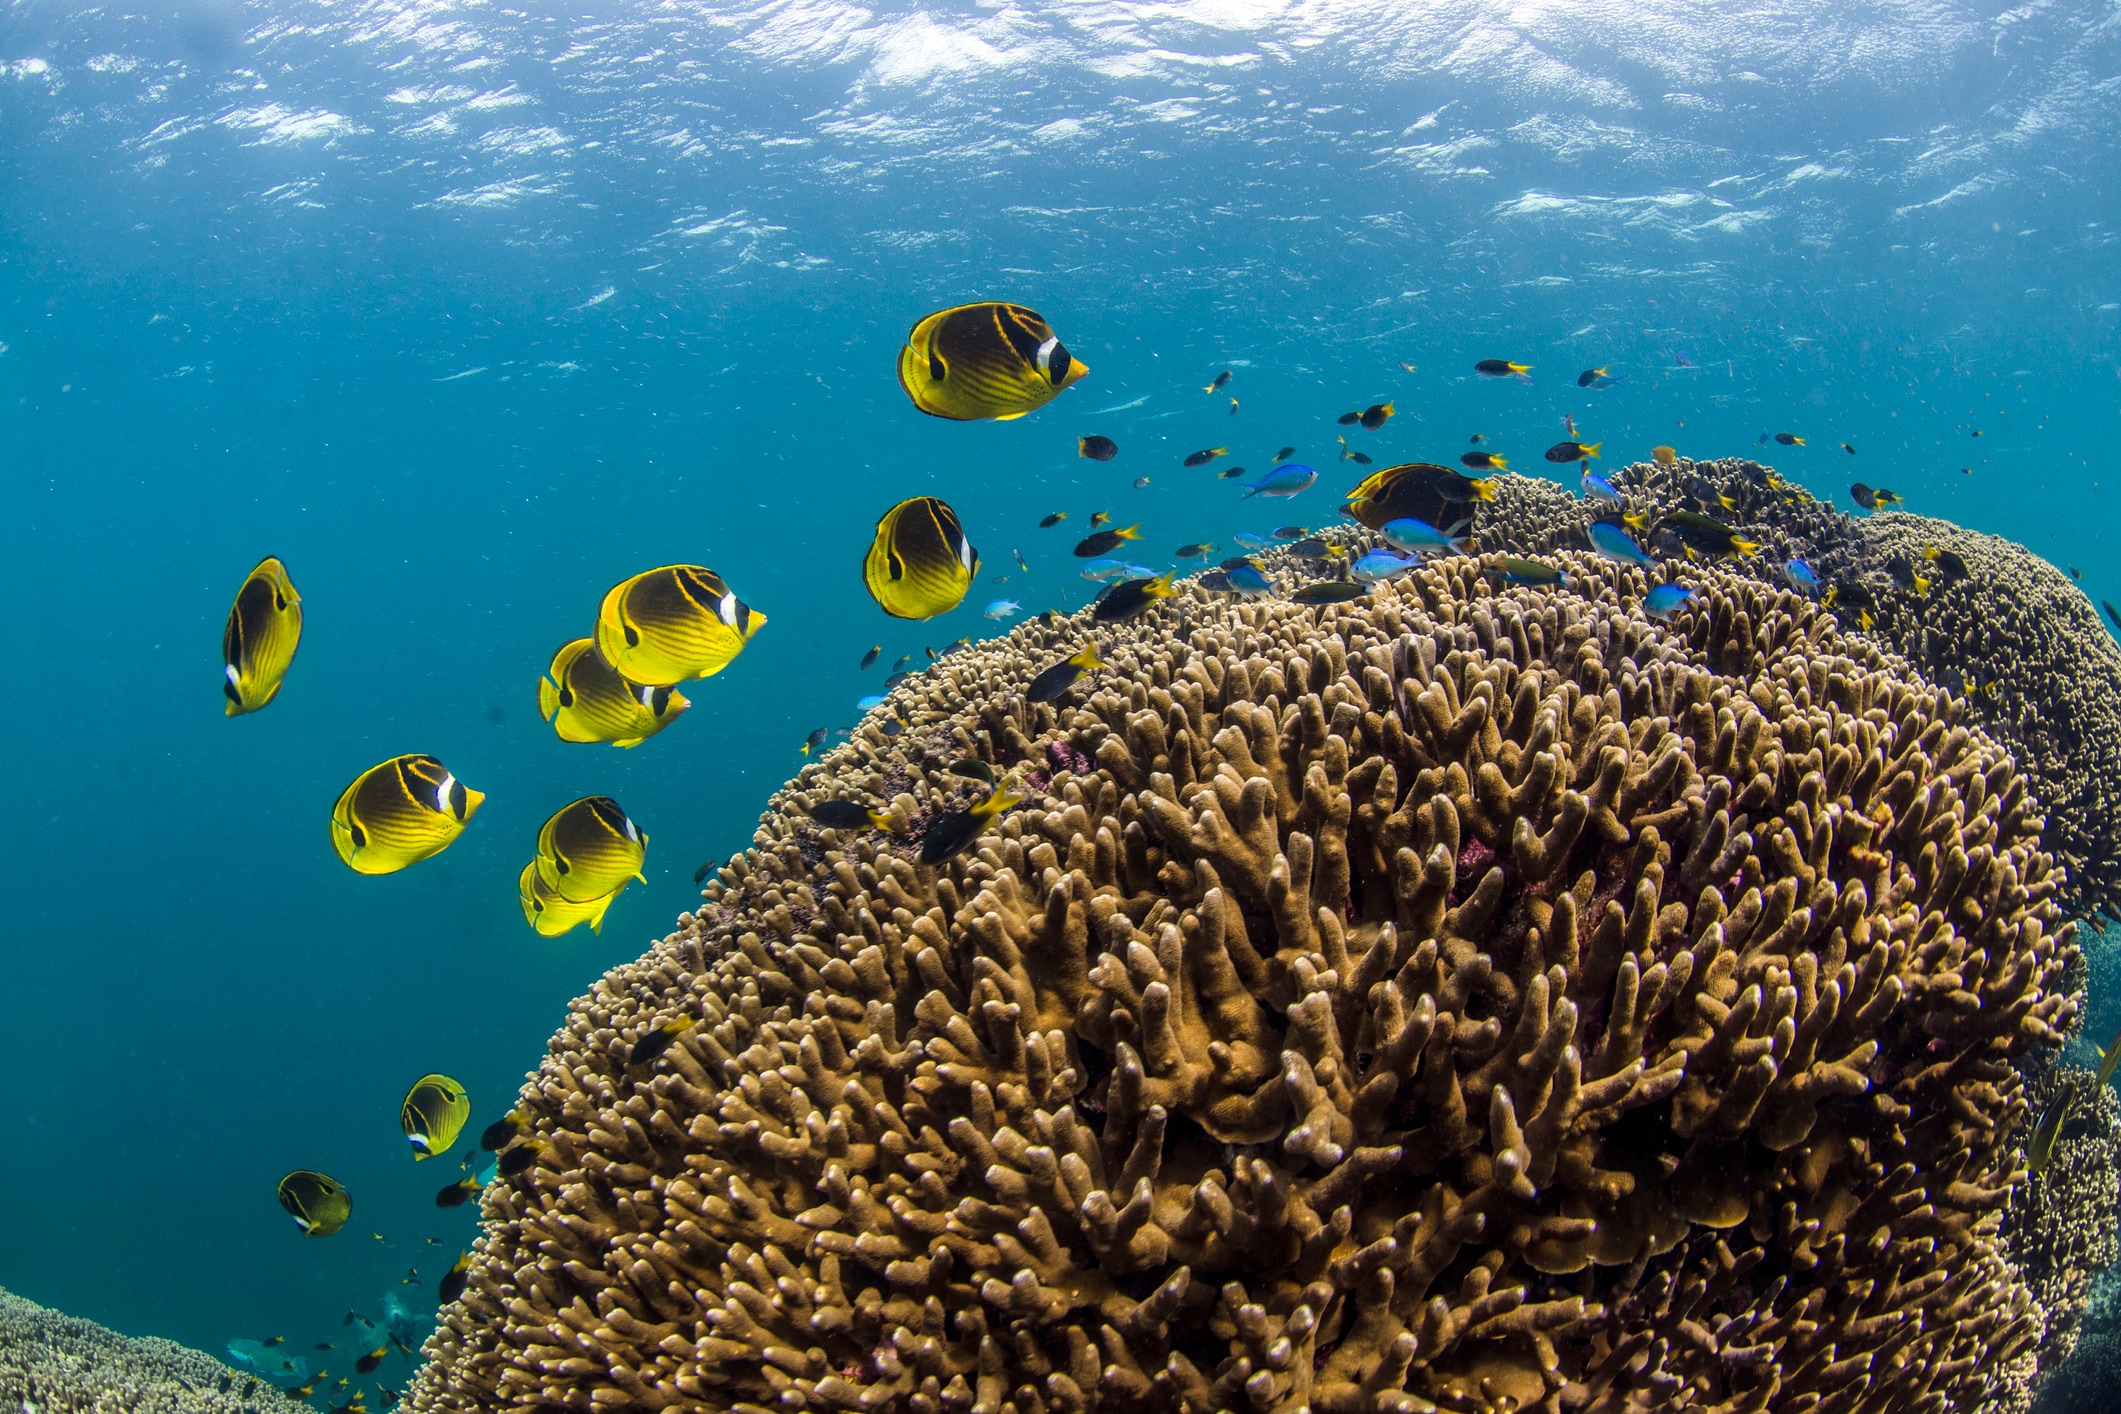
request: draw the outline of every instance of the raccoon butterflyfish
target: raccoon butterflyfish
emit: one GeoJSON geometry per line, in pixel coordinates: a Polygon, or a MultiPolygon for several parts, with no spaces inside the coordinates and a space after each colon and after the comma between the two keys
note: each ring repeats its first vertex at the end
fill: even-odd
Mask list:
{"type": "Polygon", "coordinates": [[[1575,440],[1566,440],[1549,447],[1543,455],[1547,461],[1562,464],[1597,457],[1603,442],[1587,444],[1575,440]]]}
{"type": "Polygon", "coordinates": [[[608,896],[633,879],[646,881],[641,871],[649,839],[612,798],[600,795],[578,799],[556,811],[540,828],[536,845],[538,872],[555,893],[571,901],[587,902],[608,896]]]}
{"type": "Polygon", "coordinates": [[[1495,493],[1492,481],[1468,477],[1453,469],[1436,464],[1416,462],[1391,466],[1373,472],[1349,493],[1343,512],[1374,531],[1393,521],[1411,518],[1444,525],[1460,518],[1467,503],[1493,500],[1495,493]]]}
{"type": "Polygon", "coordinates": [[[560,647],[537,686],[538,710],[562,741],[574,743],[607,742],[619,748],[630,748],[663,730],[692,704],[670,685],[648,685],[630,681],[609,665],[590,638],[579,638],[560,647]]]}
{"type": "Polygon", "coordinates": [[[956,306],[928,315],[914,326],[898,356],[898,380],[917,408],[930,415],[953,420],[1013,420],[1037,409],[1087,373],[1087,367],[1072,357],[1043,318],[1028,308],[999,301],[956,306]]]}
{"type": "Polygon", "coordinates": [[[1178,591],[1171,586],[1175,571],[1169,571],[1159,576],[1129,580],[1115,584],[1096,601],[1092,615],[1094,622],[1113,623],[1128,620],[1138,616],[1160,600],[1175,597],[1178,591]]]}
{"type": "Polygon", "coordinates": [[[296,1169],[279,1180],[277,1194],[279,1203],[292,1217],[305,1236],[314,1238],[332,1235],[340,1230],[350,1215],[350,1196],[343,1185],[323,1173],[296,1169]]]}
{"type": "Polygon", "coordinates": [[[697,1018],[687,1016],[665,1022],[641,1035],[629,1052],[627,1062],[630,1067],[649,1064],[668,1050],[678,1038],[697,1024],[697,1018]]]}
{"type": "Polygon", "coordinates": [[[1008,787],[997,787],[984,799],[968,808],[945,816],[931,825],[922,838],[919,861],[930,866],[941,864],[961,853],[978,839],[992,821],[1009,808],[1022,803],[1023,797],[1008,787]]]}
{"type": "Polygon", "coordinates": [[[1682,510],[1669,513],[1660,524],[1664,527],[1673,529],[1685,545],[1707,554],[1722,555],[1729,554],[1752,555],[1759,549],[1758,543],[1741,539],[1732,528],[1708,516],[1695,512],[1682,510]]]}
{"type": "Polygon", "coordinates": [[[1660,444],[1651,449],[1653,459],[1658,465],[1667,466],[1675,466],[1677,459],[1677,454],[1675,449],[1667,445],[1660,444]]]}
{"type": "Polygon", "coordinates": [[[1485,376],[1497,378],[1515,376],[1521,379],[1529,372],[1532,366],[1520,364],[1504,359],[1482,359],[1475,364],[1475,371],[1485,376]]]}
{"type": "Polygon", "coordinates": [[[924,620],[955,609],[963,600],[981,564],[977,551],[970,544],[954,511],[942,500],[921,495],[893,505],[877,522],[873,541],[864,558],[862,576],[866,589],[887,614],[903,619],[924,620]]]}
{"type": "Polygon", "coordinates": [[[1228,451],[1228,446],[1195,451],[1184,459],[1183,465],[1188,468],[1196,468],[1207,464],[1228,451]]]}
{"type": "Polygon", "coordinates": [[[768,618],[742,602],[713,570],[694,565],[662,566],[628,578],[608,590],[600,603],[595,637],[598,650],[615,671],[634,682],[652,686],[665,686],[718,673],[734,659],[768,618]]]}
{"type": "Polygon", "coordinates": [[[259,710],[275,698],[298,648],[302,625],[301,602],[281,561],[269,555],[250,572],[233,602],[224,631],[224,714],[231,717],[259,710]]]}
{"type": "Polygon", "coordinates": [[[1796,434],[1785,432],[1774,433],[1774,441],[1783,446],[1800,446],[1805,444],[1805,438],[1796,434]]]}
{"type": "Polygon", "coordinates": [[[1089,435],[1078,438],[1078,455],[1083,458],[1104,462],[1109,462],[1117,456],[1119,449],[1116,443],[1110,438],[1100,435],[1089,435]]]}
{"type": "Polygon", "coordinates": [[[848,800],[830,800],[818,802],[808,807],[806,812],[811,820],[822,827],[845,830],[875,829],[895,831],[895,822],[882,811],[848,800]]]}
{"type": "Polygon", "coordinates": [[[1475,470],[1507,470],[1508,462],[1504,457],[1481,450],[1471,450],[1461,454],[1459,459],[1462,465],[1475,470]]]}
{"type": "Polygon", "coordinates": [[[358,873],[376,875],[395,872],[443,851],[459,836],[484,799],[483,793],[466,788],[435,757],[417,753],[395,757],[363,772],[342,792],[333,809],[330,823],[333,846],[341,860],[358,873]]]}
{"type": "Polygon", "coordinates": [[[543,859],[535,859],[525,865],[519,876],[519,901],[526,920],[540,936],[558,937],[585,923],[600,934],[602,921],[617,891],[593,899],[577,901],[567,899],[542,876],[543,859]]]}
{"type": "Polygon", "coordinates": [[[1104,555],[1125,541],[1140,540],[1139,523],[1133,526],[1123,528],[1100,530],[1078,542],[1074,550],[1076,556],[1086,558],[1104,555]]]}
{"type": "Polygon", "coordinates": [[[1308,605],[1319,605],[1348,602],[1370,592],[1370,586],[1350,581],[1324,580],[1304,584],[1289,595],[1291,602],[1308,605]]]}
{"type": "Polygon", "coordinates": [[[469,1253],[460,1251],[459,1256],[437,1284],[436,1293],[438,1301],[445,1305],[461,1296],[467,1285],[470,1262],[469,1253]]]}
{"type": "Polygon", "coordinates": [[[1087,673],[1103,668],[1094,643],[1086,646],[1076,654],[1044,669],[1036,675],[1025,691],[1026,701],[1032,703],[1052,702],[1060,698],[1087,673]]]}
{"type": "Polygon", "coordinates": [[[470,1108],[465,1088],[451,1077],[428,1073],[415,1082],[401,1102],[401,1129],[411,1146],[416,1162],[447,1152],[469,1117],[470,1108]]]}

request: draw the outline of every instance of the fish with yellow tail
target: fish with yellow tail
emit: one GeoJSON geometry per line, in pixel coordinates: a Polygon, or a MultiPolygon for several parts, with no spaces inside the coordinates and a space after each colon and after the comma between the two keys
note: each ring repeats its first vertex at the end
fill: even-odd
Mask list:
{"type": "Polygon", "coordinates": [[[306,1237],[317,1238],[332,1235],[339,1231],[350,1216],[351,1200],[344,1186],[327,1175],[310,1170],[296,1170],[285,1175],[278,1184],[277,1195],[280,1204],[290,1215],[306,1237]]]}
{"type": "Polygon", "coordinates": [[[537,839],[535,863],[540,877],[557,895],[576,903],[608,898],[634,879],[646,883],[642,870],[648,839],[613,798],[601,795],[577,799],[556,812],[542,825],[537,839]]]}
{"type": "Polygon", "coordinates": [[[469,1118],[470,1109],[467,1092],[460,1083],[445,1075],[428,1074],[418,1078],[401,1102],[401,1128],[417,1162],[448,1151],[469,1118]]]}
{"type": "Polygon", "coordinates": [[[1014,420],[1042,406],[1088,373],[1087,367],[1071,355],[1042,316],[1024,306],[1002,302],[984,302],[950,307],[924,317],[914,326],[898,356],[898,376],[902,387],[919,411],[948,420],[1014,420]]]}
{"type": "Polygon", "coordinates": [[[436,1293],[439,1303],[446,1305],[458,1299],[463,1293],[468,1283],[470,1266],[469,1252],[460,1252],[454,1263],[437,1284],[436,1293]]]}
{"type": "Polygon", "coordinates": [[[578,638],[560,647],[536,687],[540,716],[552,726],[560,740],[572,743],[605,743],[627,750],[663,730],[692,704],[671,685],[648,685],[631,681],[612,668],[589,638],[578,638]]]}
{"type": "MultiPolygon", "coordinates": [[[[2035,1175],[2043,1175],[2050,1164],[2063,1125],[2079,1093],[2074,1086],[2059,1089],[2044,1111],[2026,1148],[2027,1167],[2035,1175]]],[[[2110,1082],[2121,1059],[2121,1034],[2117,1034],[2107,1048],[2091,1089],[2095,1092],[2110,1082]]]]}
{"type": "Polygon", "coordinates": [[[862,577],[868,592],[889,616],[921,621],[955,609],[964,599],[979,570],[980,557],[970,543],[954,510],[938,498],[922,496],[899,502],[886,511],[876,524],[874,536],[863,562],[862,577]]]}
{"type": "Polygon", "coordinates": [[[919,859],[922,864],[933,866],[945,863],[971,846],[1004,811],[1023,802],[1024,798],[1005,782],[992,790],[985,799],[966,809],[945,816],[931,825],[922,837],[919,859]]]}
{"type": "Polygon", "coordinates": [[[300,599],[281,560],[268,555],[250,572],[233,602],[224,631],[224,715],[231,717],[259,710],[276,698],[299,645],[303,619],[300,599]]]}
{"type": "Polygon", "coordinates": [[[1493,501],[1495,492],[1493,480],[1468,477],[1451,468],[1431,463],[1411,463],[1389,466],[1371,473],[1350,493],[1342,511],[1374,531],[1397,519],[1410,518],[1441,524],[1460,519],[1472,502],[1493,501]]]}
{"type": "Polygon", "coordinates": [[[1072,688],[1085,674],[1102,669],[1105,665],[1098,658],[1096,646],[1093,642],[1074,655],[1042,670],[1025,689],[1026,702],[1037,703],[1056,701],[1072,688]]]}
{"type": "Polygon", "coordinates": [[[642,1035],[630,1050],[627,1063],[630,1067],[649,1064],[666,1052],[677,1038],[697,1025],[697,1018],[682,1017],[661,1024],[642,1035]]]}
{"type": "Polygon", "coordinates": [[[1098,598],[1092,613],[1093,621],[1100,623],[1116,623],[1132,619],[1145,612],[1160,600],[1175,597],[1178,591],[1171,585],[1176,571],[1170,571],[1156,577],[1127,580],[1114,585],[1098,598]]]}
{"type": "Polygon", "coordinates": [[[340,795],[331,813],[330,830],[333,846],[341,861],[360,874],[375,875],[393,873],[437,854],[454,842],[479,808],[484,794],[466,787],[435,757],[419,753],[396,756],[360,774],[340,795]]]}
{"type": "Polygon", "coordinates": [[[519,901],[527,923],[542,937],[558,937],[583,924],[590,926],[593,933],[600,933],[604,917],[616,896],[617,890],[590,900],[568,900],[541,876],[541,861],[535,859],[525,865],[519,876],[519,901]]]}
{"type": "Polygon", "coordinates": [[[616,672],[636,683],[662,687],[721,672],[768,619],[741,601],[714,570],[694,565],[671,565],[649,570],[626,579],[606,592],[599,607],[595,637],[597,649],[616,672]]]}

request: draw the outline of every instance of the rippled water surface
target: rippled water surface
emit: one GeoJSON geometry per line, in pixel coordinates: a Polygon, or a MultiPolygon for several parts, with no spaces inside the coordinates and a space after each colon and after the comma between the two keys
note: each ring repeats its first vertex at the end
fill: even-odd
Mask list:
{"type": "Polygon", "coordinates": [[[0,2],[0,585],[11,619],[0,985],[0,1286],[117,1326],[218,1350],[231,1336],[340,1342],[342,1313],[398,1291],[421,1313],[475,1217],[431,1205],[455,1160],[412,1165],[394,1120],[405,1086],[434,1069],[471,1087],[475,1129],[499,1113],[571,998],[693,902],[693,868],[738,848],[812,727],[851,723],[870,643],[892,658],[984,631],[987,598],[1072,609],[1088,599],[1068,544],[1093,509],[1143,525],[1149,564],[1183,542],[1330,518],[1353,469],[1338,464],[1334,414],[1390,397],[1399,416],[1355,442],[1380,460],[1452,459],[1478,431],[1534,469],[1568,413],[1611,459],[1752,452],[1844,508],[1850,479],[1893,486],[1913,509],[2017,537],[2110,597],[2121,284],[2116,242],[2121,20],[2110,4],[1248,3],[906,4],[50,3],[0,2]],[[561,746],[538,720],[530,689],[555,645],[586,630],[605,586],[671,560],[709,563],[772,621],[731,671],[693,687],[691,715],[637,752],[561,746]],[[914,413],[893,381],[894,350],[920,314],[971,298],[1014,298],[1043,312],[1092,372],[1051,407],[1017,423],[946,424],[914,413]],[[356,878],[330,855],[324,817],[353,773],[398,751],[434,752],[489,802],[446,856],[391,878],[356,878]],[[596,936],[532,937],[513,886],[545,814],[592,791],[615,794],[652,836],[647,873],[596,936]],[[884,620],[855,578],[871,522],[895,499],[946,495],[1001,583],[927,626],[884,620]],[[222,719],[216,637],[242,573],[267,552],[288,561],[309,616],[297,668],[269,711],[222,719]],[[1326,473],[1316,490],[1268,509],[1180,458],[1219,444],[1258,471],[1284,443],[1326,473]],[[353,1190],[354,1221],[333,1240],[303,1242],[272,1200],[279,1174],[323,1168],[353,1190]],[[1533,363],[1532,385],[1472,376],[1484,356],[1533,363]],[[1092,430],[1124,448],[1102,467],[1072,454],[1092,430]],[[1594,364],[1624,379],[1601,394],[1574,385],[1594,364]],[[1760,452],[1758,435],[1786,429],[1809,445],[1760,452]],[[1240,408],[1200,388],[1225,367],[1240,408]]]}

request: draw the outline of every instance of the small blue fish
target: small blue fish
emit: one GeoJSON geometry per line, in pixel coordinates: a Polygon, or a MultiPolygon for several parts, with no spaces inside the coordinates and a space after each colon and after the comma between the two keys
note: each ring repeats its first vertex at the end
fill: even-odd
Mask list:
{"type": "Polygon", "coordinates": [[[1581,476],[1580,483],[1583,495],[1588,499],[1602,500],[1617,505],[1622,504],[1622,497],[1615,487],[1605,478],[1594,472],[1586,471],[1581,476]]]}
{"type": "Polygon", "coordinates": [[[1269,547],[1272,543],[1270,539],[1251,532],[1237,532],[1231,538],[1235,543],[1247,549],[1256,550],[1263,550],[1269,547]]]}
{"type": "Polygon", "coordinates": [[[855,705],[858,712],[865,713],[885,704],[886,698],[881,695],[870,695],[859,699],[855,705]]]}
{"type": "Polygon", "coordinates": [[[1021,611],[1021,605],[1016,601],[1005,599],[998,599],[987,605],[982,614],[990,620],[1001,621],[1013,616],[1021,611]]]}
{"type": "Polygon", "coordinates": [[[1264,596],[1271,592],[1271,584],[1260,570],[1254,566],[1245,563],[1225,572],[1225,576],[1234,591],[1243,597],[1252,598],[1264,596]]]}
{"type": "Polygon", "coordinates": [[[1770,434],[1764,431],[1759,434],[1755,445],[1767,445],[1771,439],[1770,434]]]}
{"type": "Polygon", "coordinates": [[[1693,368],[1697,367],[1694,357],[1686,349],[1678,349],[1673,351],[1672,357],[1676,366],[1684,368],[1693,368]]]}
{"type": "Polygon", "coordinates": [[[1381,529],[1381,533],[1389,543],[1400,550],[1417,553],[1448,548],[1458,553],[1466,553],[1472,548],[1471,537],[1441,531],[1424,521],[1409,517],[1388,522],[1381,529]]]}
{"type": "Polygon", "coordinates": [[[1257,495],[1279,498],[1291,497],[1308,489],[1317,479],[1317,472],[1307,465],[1291,463],[1278,466],[1253,483],[1238,483],[1248,487],[1247,498],[1257,495]]]}
{"type": "Polygon", "coordinates": [[[1112,558],[1098,558],[1090,561],[1082,567],[1079,575],[1083,578],[1094,582],[1112,580],[1124,574],[1128,568],[1127,564],[1112,558]]]}
{"type": "Polygon", "coordinates": [[[1621,525],[1607,521],[1595,522],[1589,529],[1588,536],[1594,549],[1603,556],[1621,563],[1634,565],[1647,569],[1655,568],[1656,563],[1636,543],[1621,525]]]}
{"type": "Polygon", "coordinates": [[[1802,561],[1794,558],[1785,563],[1783,570],[1784,577],[1794,590],[1808,597],[1817,597],[1821,591],[1821,582],[1812,569],[1802,561]]]}
{"type": "Polygon", "coordinates": [[[1694,602],[1695,594],[1693,590],[1677,584],[1665,583],[1652,588],[1644,600],[1645,612],[1655,619],[1664,620],[1680,609],[1694,602]]]}
{"type": "Polygon", "coordinates": [[[1349,569],[1354,578],[1365,583],[1374,583],[1419,567],[1419,558],[1399,556],[1384,550],[1372,550],[1353,563],[1349,569]]]}

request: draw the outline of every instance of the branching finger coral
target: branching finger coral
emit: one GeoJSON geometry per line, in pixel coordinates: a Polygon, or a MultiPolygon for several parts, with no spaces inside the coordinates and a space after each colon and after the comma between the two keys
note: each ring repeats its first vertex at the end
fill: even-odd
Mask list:
{"type": "Polygon", "coordinates": [[[1026,624],[899,689],[897,738],[871,724],[792,783],[676,932],[578,1001],[522,1096],[535,1156],[484,1194],[485,1232],[412,1396],[416,1407],[911,1411],[1309,1411],[1944,1410],[1981,1397],[1999,1366],[2033,1347],[2040,1320],[1997,1243],[2026,1106],[2013,1058],[2058,1043],[2074,1017],[2061,978],[2074,953],[2036,809],[2010,759],[1932,690],[1797,596],[1710,574],[1693,611],[1663,625],[1640,614],[1641,577],[1572,559],[1572,592],[1492,588],[1473,561],[1445,561],[1339,606],[1219,602],[1198,588],[1099,639],[1109,667],[1054,705],[1024,702],[1031,676],[1081,645],[1082,623],[1026,624]],[[939,818],[979,792],[950,765],[967,756],[1016,774],[1037,795],[940,868],[897,834],[817,828],[810,802],[865,798],[902,823],[939,818]],[[642,1036],[696,1020],[647,1065],[627,1063],[642,1036]]]}

